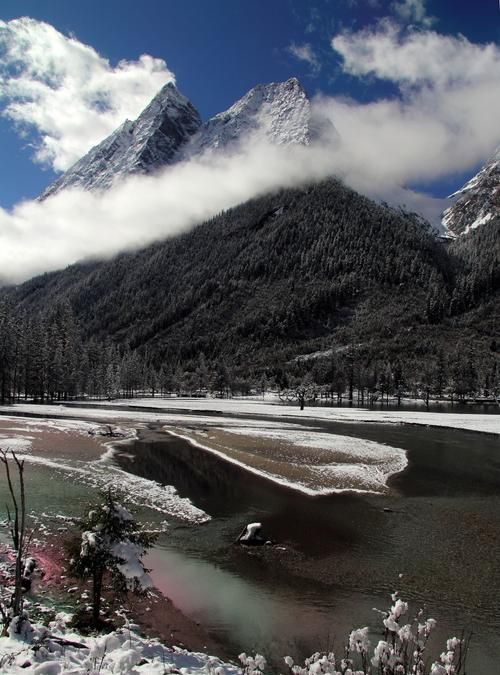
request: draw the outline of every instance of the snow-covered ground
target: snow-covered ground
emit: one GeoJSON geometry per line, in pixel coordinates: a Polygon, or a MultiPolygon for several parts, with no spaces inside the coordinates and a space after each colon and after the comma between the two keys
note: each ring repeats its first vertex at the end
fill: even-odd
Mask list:
{"type": "Polygon", "coordinates": [[[88,419],[116,420],[148,423],[157,421],[175,423],[186,418],[179,417],[182,413],[191,412],[212,414],[217,413],[236,415],[257,415],[288,418],[293,417],[311,420],[325,420],[335,422],[406,424],[452,428],[496,434],[500,434],[500,414],[450,413],[420,411],[392,410],[388,411],[359,408],[343,408],[307,407],[301,412],[298,406],[290,406],[253,399],[229,399],[145,398],[121,399],[110,401],[92,401],[92,408],[80,408],[77,403],[73,406],[18,404],[14,406],[0,406],[0,413],[8,414],[14,412],[51,416],[78,417],[88,419]],[[106,410],[107,408],[128,407],[158,408],[157,412],[106,410]]]}
{"type": "MultiPolygon", "coordinates": [[[[500,414],[449,413],[421,411],[391,410],[386,411],[357,408],[306,407],[302,412],[298,406],[289,406],[264,400],[230,399],[199,399],[173,398],[163,399],[141,398],[135,399],[95,402],[96,407],[136,406],[141,407],[154,407],[164,411],[188,411],[248,415],[261,415],[286,418],[297,417],[313,420],[324,420],[342,422],[402,424],[413,424],[461,429],[496,434],[500,434],[500,414]]],[[[35,412],[40,406],[32,406],[31,410],[35,412]]],[[[136,413],[128,412],[132,419],[136,413]]],[[[157,413],[150,413],[153,417],[158,418],[157,413]]],[[[47,406],[51,410],[55,409],[51,406],[47,406]]]]}
{"type": "MultiPolygon", "coordinates": [[[[259,654],[249,655],[243,653],[239,655],[240,667],[222,661],[218,658],[177,648],[167,648],[158,641],[140,637],[137,633],[139,626],[129,623],[122,628],[96,637],[85,637],[65,627],[71,615],[61,613],[46,627],[39,624],[31,624],[27,618],[19,624],[19,617],[14,618],[8,628],[9,636],[0,638],[0,673],[38,675],[163,675],[174,673],[181,675],[261,675],[268,670],[265,657],[259,654]]],[[[388,641],[380,640],[380,629],[374,641],[368,627],[351,630],[341,655],[317,652],[304,662],[304,666],[296,665],[290,656],[284,657],[282,670],[310,675],[350,673],[357,675],[367,672],[366,666],[361,671],[355,666],[364,662],[373,665],[374,669],[381,672],[384,667],[394,665],[404,675],[415,671],[424,672],[425,662],[430,656],[426,650],[428,640],[436,625],[436,621],[422,613],[419,621],[405,624],[408,606],[396,593],[392,595],[393,604],[388,612],[380,612],[388,641]]],[[[459,671],[463,658],[463,641],[455,637],[447,640],[445,651],[441,653],[440,662],[434,662],[430,667],[430,675],[445,675],[459,671]]]]}
{"type": "Polygon", "coordinates": [[[25,622],[21,635],[15,635],[12,630],[10,636],[0,638],[0,673],[35,675],[87,675],[94,673],[102,675],[125,674],[163,675],[167,673],[229,675],[235,675],[239,669],[214,657],[177,648],[170,649],[153,640],[142,638],[135,632],[139,626],[134,626],[95,637],[85,637],[66,628],[65,622],[70,616],[60,613],[48,627],[25,622]]]}
{"type": "MultiPolygon", "coordinates": [[[[347,491],[364,492],[387,492],[386,482],[390,476],[403,470],[407,464],[406,454],[404,450],[373,441],[335,434],[321,433],[316,429],[297,424],[292,420],[274,421],[264,417],[260,420],[219,415],[188,415],[185,410],[152,412],[113,410],[106,406],[83,408],[56,406],[28,406],[21,404],[18,408],[28,412],[46,415],[76,415],[129,424],[162,423],[165,429],[196,446],[209,451],[256,474],[310,495],[328,494],[347,491]],[[248,444],[247,439],[260,439],[261,443],[248,444]],[[213,431],[209,438],[203,433],[204,428],[213,431]]],[[[106,456],[90,467],[85,463],[59,463],[59,468],[96,487],[109,484],[125,490],[135,502],[158,508],[167,513],[177,510],[184,519],[199,522],[209,517],[205,514],[198,513],[188,500],[182,500],[173,488],[164,488],[154,483],[119,470],[106,456]]],[[[53,460],[31,456],[29,461],[57,468],[53,460]]],[[[291,410],[283,407],[271,406],[273,416],[276,411],[291,410]]],[[[65,420],[56,420],[63,425],[65,420]]]]}
{"type": "Polygon", "coordinates": [[[220,426],[221,419],[212,420],[212,425],[203,430],[175,426],[175,430],[165,427],[170,434],[178,436],[196,446],[213,453],[256,474],[288,487],[312,496],[344,492],[368,492],[383,493],[387,491],[387,481],[390,476],[403,470],[408,465],[405,450],[369,440],[335,434],[321,433],[314,429],[297,425],[245,420],[240,420],[240,427],[233,418],[227,427],[223,418],[224,426],[220,426]],[[245,439],[241,444],[238,437],[245,439]]]}
{"type": "MultiPolygon", "coordinates": [[[[62,418],[49,420],[47,424],[64,428],[67,423],[73,432],[87,433],[90,420],[138,428],[149,423],[155,423],[196,445],[263,477],[312,495],[344,491],[385,492],[388,478],[404,469],[407,463],[405,450],[354,437],[327,433],[306,424],[325,421],[359,424],[364,423],[407,424],[459,429],[500,435],[500,415],[371,410],[356,408],[307,407],[302,411],[296,406],[286,406],[269,399],[222,399],[141,398],[93,403],[88,407],[53,405],[18,404],[12,407],[0,407],[0,414],[19,413],[62,418]],[[81,422],[63,419],[71,417],[84,418],[81,422]]],[[[131,500],[195,522],[201,522],[209,517],[185,499],[181,499],[173,487],[166,487],[122,471],[113,463],[113,450],[108,449],[98,462],[56,461],[58,470],[65,471],[95,487],[111,484],[128,491],[131,500]]],[[[26,453],[27,460],[56,468],[54,460],[26,453]]],[[[25,419],[27,429],[36,422],[25,419]]],[[[19,438],[12,443],[24,443],[19,438]]]]}

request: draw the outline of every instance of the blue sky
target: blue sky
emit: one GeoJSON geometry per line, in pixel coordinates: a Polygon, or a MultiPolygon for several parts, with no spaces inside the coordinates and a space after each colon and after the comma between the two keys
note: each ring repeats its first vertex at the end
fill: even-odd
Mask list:
{"type": "MultiPolygon", "coordinates": [[[[393,2],[371,2],[367,0],[321,0],[310,2],[295,0],[216,0],[210,3],[203,0],[141,0],[87,0],[79,3],[62,0],[2,0],[0,18],[6,21],[21,16],[28,16],[50,23],[59,31],[93,47],[113,64],[124,58],[134,60],[144,53],[164,59],[175,75],[178,86],[206,118],[224,109],[257,83],[283,80],[296,74],[311,95],[319,91],[327,94],[352,96],[360,101],[374,100],[384,95],[391,95],[392,84],[373,78],[359,79],[343,74],[339,68],[339,57],[331,48],[330,41],[335,34],[346,29],[358,30],[384,16],[394,15],[393,2]],[[294,57],[290,50],[291,46],[309,45],[317,60],[317,68],[294,57]]],[[[33,164],[29,138],[20,138],[9,120],[0,119],[0,132],[3,158],[8,158],[8,171],[4,171],[0,185],[0,206],[9,207],[24,197],[36,196],[55,176],[51,168],[33,164]]],[[[426,4],[427,14],[436,18],[431,27],[443,34],[463,34],[473,42],[500,42],[500,13],[496,0],[429,0],[426,4]]],[[[471,170],[424,184],[433,194],[441,195],[456,187],[471,170]]]]}

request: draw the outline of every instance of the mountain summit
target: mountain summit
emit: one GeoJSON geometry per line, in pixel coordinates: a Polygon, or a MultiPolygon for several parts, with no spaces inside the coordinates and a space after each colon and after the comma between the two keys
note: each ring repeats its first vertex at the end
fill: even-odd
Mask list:
{"type": "Polygon", "coordinates": [[[500,211],[500,146],[491,160],[486,163],[481,170],[458,191],[451,195],[450,198],[458,197],[457,201],[444,212],[442,223],[452,236],[466,234],[489,221],[500,211]]]}
{"type": "Polygon", "coordinates": [[[216,151],[237,143],[249,134],[254,133],[274,144],[282,145],[295,143],[308,145],[325,132],[333,137],[336,132],[330,121],[316,118],[306,93],[296,77],[283,82],[256,86],[226,111],[218,114],[203,124],[199,114],[190,102],[170,83],[166,84],[135,121],[126,120],[118,129],[91,150],[43,192],[40,198],[44,199],[66,188],[79,187],[89,190],[108,188],[119,178],[138,173],[150,173],[162,167],[197,156],[208,150],[216,151]]]}
{"type": "Polygon", "coordinates": [[[117,130],[92,149],[57,180],[45,190],[41,197],[43,199],[68,187],[81,187],[89,190],[108,188],[117,178],[136,173],[148,173],[162,166],[173,163],[178,151],[198,129],[202,122],[199,114],[186,97],[182,95],[172,83],[167,83],[153,99],[135,121],[126,120],[117,130]]]}
{"type": "MultiPolygon", "coordinates": [[[[184,156],[191,157],[209,149],[216,150],[238,142],[249,133],[256,133],[276,145],[297,144],[308,145],[317,138],[325,122],[315,119],[310,102],[305,91],[296,77],[283,82],[260,85],[253,88],[227,110],[218,114],[205,123],[184,149],[184,156]]],[[[332,131],[334,126],[329,123],[332,131]]]]}

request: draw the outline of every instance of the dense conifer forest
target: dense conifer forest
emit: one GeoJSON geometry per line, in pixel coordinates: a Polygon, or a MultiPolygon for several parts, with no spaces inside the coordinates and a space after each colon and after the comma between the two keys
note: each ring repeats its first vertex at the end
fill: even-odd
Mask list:
{"type": "Polygon", "coordinates": [[[0,301],[0,397],[3,402],[23,397],[44,401],[59,400],[85,395],[111,397],[147,390],[154,394],[169,391],[192,393],[208,389],[221,394],[261,390],[272,386],[284,389],[315,385],[337,398],[359,392],[363,401],[385,396],[457,397],[498,396],[500,374],[499,355],[500,217],[453,241],[440,240],[417,215],[378,205],[332,179],[303,189],[285,190],[253,200],[220,215],[181,236],[105,262],[88,262],[37,277],[15,288],[4,289],[0,301]]]}

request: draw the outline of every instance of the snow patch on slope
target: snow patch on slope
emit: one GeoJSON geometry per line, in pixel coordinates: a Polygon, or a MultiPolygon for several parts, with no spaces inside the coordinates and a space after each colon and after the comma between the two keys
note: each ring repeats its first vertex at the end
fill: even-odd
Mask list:
{"type": "Polygon", "coordinates": [[[465,234],[474,229],[475,229],[481,225],[484,224],[493,218],[493,213],[490,212],[483,216],[478,217],[476,220],[465,228],[464,233],[465,234]]]}

